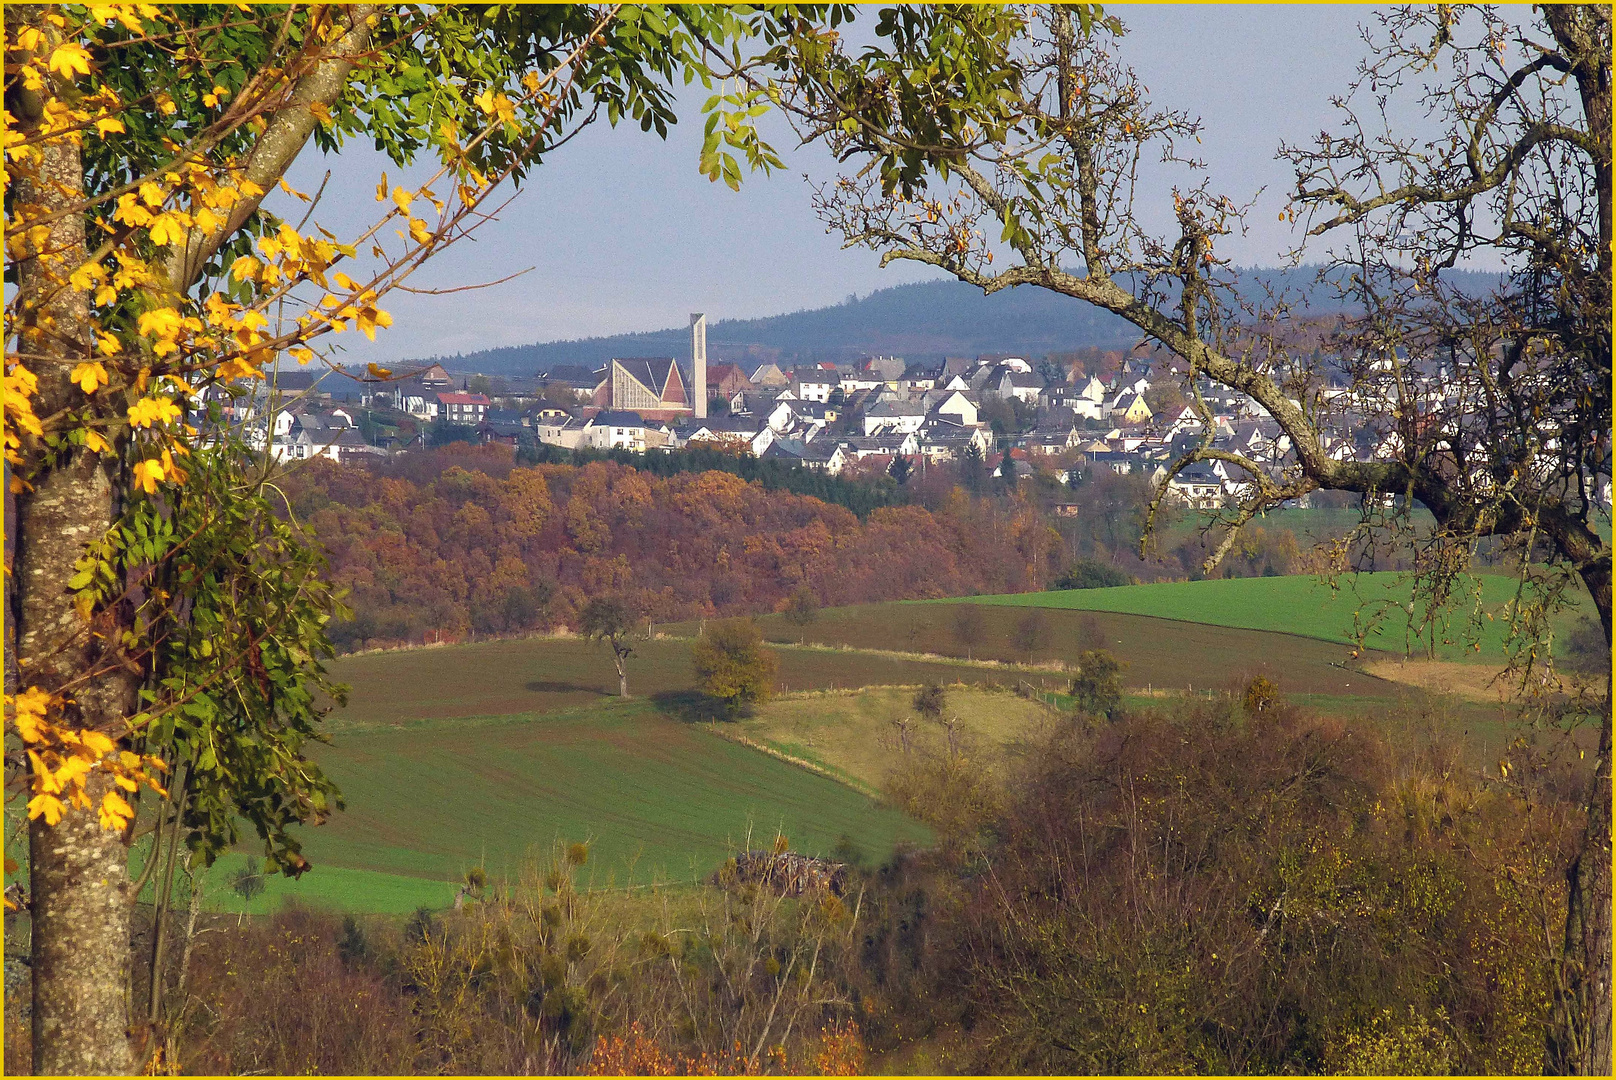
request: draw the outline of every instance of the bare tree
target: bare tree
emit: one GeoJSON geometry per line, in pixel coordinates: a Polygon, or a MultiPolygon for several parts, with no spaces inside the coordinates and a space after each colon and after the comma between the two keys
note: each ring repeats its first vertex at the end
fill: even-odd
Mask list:
{"type": "Polygon", "coordinates": [[[635,654],[629,641],[636,619],[623,600],[607,597],[596,597],[588,602],[580,614],[580,627],[591,640],[604,641],[611,647],[614,665],[619,679],[619,697],[629,697],[626,676],[626,660],[635,654]]]}
{"type": "MultiPolygon", "coordinates": [[[[1241,280],[1219,251],[1220,240],[1242,226],[1245,208],[1212,189],[1193,153],[1201,125],[1187,114],[1156,108],[1117,53],[1122,26],[1091,8],[909,8],[882,13],[879,46],[855,51],[811,31],[797,37],[776,93],[806,139],[824,142],[848,171],[817,191],[817,211],[850,244],[942,269],[990,293],[1021,285],[1048,289],[1120,315],[1175,361],[1206,436],[1171,465],[1170,475],[1200,462],[1220,462],[1243,479],[1243,497],[1225,513],[1205,569],[1214,569],[1253,515],[1321,488],[1361,494],[1365,521],[1413,553],[1417,594],[1407,616],[1428,628],[1476,582],[1464,573],[1483,544],[1518,558],[1519,594],[1508,610],[1516,683],[1524,692],[1548,687],[1549,614],[1585,586],[1610,643],[1611,548],[1599,533],[1611,479],[1611,33],[1608,7],[1550,4],[1517,24],[1488,9],[1415,8],[1382,15],[1356,83],[1340,101],[1342,125],[1307,147],[1283,147],[1298,176],[1285,216],[1328,246],[1316,293],[1334,291],[1349,309],[1327,349],[1299,358],[1286,346],[1309,312],[1298,301],[1241,280]],[[1218,444],[1204,391],[1214,382],[1246,394],[1279,424],[1287,450],[1277,465],[1218,444]],[[1185,182],[1158,196],[1175,225],[1157,236],[1136,209],[1147,154],[1183,171],[1185,182]],[[1433,130],[1396,131],[1386,101],[1412,97],[1433,130]],[[1502,264],[1496,288],[1456,287],[1454,269],[1502,264]],[[1437,526],[1417,534],[1409,522],[1422,506],[1437,526]]],[[[1585,845],[1570,873],[1571,898],[1546,1069],[1607,1073],[1610,1069],[1610,710],[1602,715],[1585,845]]]]}
{"type": "Polygon", "coordinates": [[[981,643],[985,634],[985,628],[982,613],[977,605],[965,604],[955,607],[952,623],[952,631],[956,641],[967,651],[967,659],[972,659],[972,649],[981,643]]]}

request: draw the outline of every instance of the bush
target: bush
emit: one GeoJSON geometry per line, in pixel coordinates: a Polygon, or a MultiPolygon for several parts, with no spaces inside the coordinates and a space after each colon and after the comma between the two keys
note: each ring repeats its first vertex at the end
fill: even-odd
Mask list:
{"type": "Polygon", "coordinates": [[[1133,578],[1114,567],[1095,559],[1079,559],[1049,585],[1051,590],[1064,590],[1114,587],[1132,584],[1133,578]]]}
{"type": "Polygon", "coordinates": [[[1078,672],[1071,682],[1069,690],[1077,710],[1081,713],[1096,717],[1112,717],[1120,711],[1122,700],[1121,673],[1126,665],[1105,649],[1094,649],[1080,654],[1077,661],[1078,672]]]}
{"type": "Polygon", "coordinates": [[[719,701],[730,716],[738,715],[743,708],[767,699],[772,691],[777,665],[776,655],[764,645],[760,630],[750,618],[713,622],[692,648],[692,659],[699,685],[703,692],[719,701]]]}

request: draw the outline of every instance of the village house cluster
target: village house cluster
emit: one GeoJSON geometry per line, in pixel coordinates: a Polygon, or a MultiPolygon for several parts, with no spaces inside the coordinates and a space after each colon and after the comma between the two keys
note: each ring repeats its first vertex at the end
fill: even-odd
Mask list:
{"type": "MultiPolygon", "coordinates": [[[[452,373],[438,362],[401,376],[377,379],[335,371],[279,371],[253,394],[223,402],[226,418],[239,424],[255,447],[284,462],[321,456],[344,462],[379,457],[451,439],[568,450],[668,452],[705,445],[837,475],[891,470],[901,457],[905,473],[971,460],[993,475],[1018,478],[1045,469],[1063,482],[1073,469],[1105,469],[1167,483],[1169,497],[1190,508],[1212,509],[1239,498],[1250,480],[1241,468],[1220,462],[1193,465],[1168,478],[1169,465],[1205,437],[1206,420],[1189,401],[1183,376],[1163,360],[1135,354],[1103,377],[1049,362],[1003,356],[911,363],[887,355],[848,362],[805,362],[786,367],[770,361],[706,363],[703,323],[689,362],[667,357],[614,358],[602,367],[557,365],[524,378],[452,373]]],[[[1195,385],[1213,423],[1212,444],[1277,473],[1290,451],[1289,438],[1251,398],[1202,379],[1195,385]]],[[[1397,436],[1376,411],[1360,407],[1343,365],[1317,365],[1315,392],[1336,418],[1325,430],[1326,449],[1341,460],[1372,460],[1397,453],[1397,436]]],[[[1419,378],[1434,400],[1442,397],[1443,372],[1437,367],[1419,378]]]]}

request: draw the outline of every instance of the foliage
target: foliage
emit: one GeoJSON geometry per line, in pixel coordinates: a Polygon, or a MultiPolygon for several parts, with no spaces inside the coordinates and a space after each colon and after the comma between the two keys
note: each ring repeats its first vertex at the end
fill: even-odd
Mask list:
{"type": "Polygon", "coordinates": [[[1048,620],[1041,608],[1033,608],[1017,620],[1012,635],[1013,646],[1027,654],[1029,663],[1033,662],[1036,651],[1046,643],[1049,636],[1048,620]]]}
{"type": "Polygon", "coordinates": [[[975,1016],[971,1066],[1026,1073],[1377,1071],[1534,1072],[1541,1061],[1540,1025],[1547,1020],[1554,951],[1540,931],[1564,907],[1565,885],[1557,870],[1575,839],[1577,817],[1563,792],[1530,798],[1452,767],[1450,752],[1437,742],[1394,754],[1365,728],[1314,719],[1282,705],[1248,722],[1226,702],[1052,733],[994,824],[993,873],[932,934],[960,934],[953,974],[963,989],[952,1007],[975,1016]]]}
{"type": "Polygon", "coordinates": [[[1081,653],[1076,662],[1077,673],[1071,681],[1069,690],[1079,714],[1102,718],[1114,717],[1120,711],[1122,694],[1121,673],[1125,665],[1106,649],[1096,649],[1081,653]]]}
{"type": "Polygon", "coordinates": [[[599,596],[590,600],[579,613],[579,628],[592,640],[605,642],[610,646],[620,682],[620,696],[628,697],[625,667],[625,661],[635,654],[627,639],[633,629],[634,617],[625,602],[619,598],[599,596]]]}
{"type": "Polygon", "coordinates": [[[787,599],[783,614],[787,620],[805,634],[806,627],[818,617],[819,607],[818,600],[812,589],[805,584],[795,589],[787,599]]]}
{"type": "Polygon", "coordinates": [[[1090,558],[1077,560],[1060,576],[1051,583],[1050,590],[1105,588],[1128,585],[1133,582],[1128,575],[1100,561],[1090,558]]]}
{"type": "Polygon", "coordinates": [[[255,859],[248,857],[244,864],[233,873],[230,878],[231,889],[245,904],[249,904],[265,890],[264,876],[255,859]]]}
{"type": "Polygon", "coordinates": [[[973,647],[981,643],[985,634],[985,627],[981,612],[972,604],[957,605],[951,617],[951,631],[956,641],[964,648],[969,660],[973,647]]]}
{"type": "Polygon", "coordinates": [[[929,683],[924,685],[915,693],[912,704],[916,712],[924,719],[935,721],[940,720],[945,701],[945,692],[942,686],[936,683],[929,683]]]}
{"type": "Polygon", "coordinates": [[[699,685],[703,692],[721,701],[731,716],[738,714],[743,708],[766,700],[772,692],[778,664],[776,654],[764,646],[761,632],[753,621],[746,619],[732,619],[712,623],[692,647],[692,660],[699,685]]]}
{"type": "Polygon", "coordinates": [[[808,496],[848,509],[864,521],[874,509],[907,504],[911,501],[903,489],[880,478],[832,476],[823,471],[772,459],[760,459],[750,454],[739,454],[711,444],[699,443],[674,453],[658,452],[637,453],[619,449],[605,450],[582,448],[570,452],[544,443],[518,451],[518,465],[567,464],[582,467],[596,461],[611,461],[653,476],[672,477],[682,473],[716,471],[730,473],[767,490],[808,496]]]}
{"type": "Polygon", "coordinates": [[[577,627],[577,615],[590,596],[612,592],[658,623],[775,611],[804,588],[822,605],[1014,590],[1031,584],[1027,557],[1018,549],[1032,546],[1042,523],[1029,508],[1017,507],[1014,517],[989,502],[946,493],[934,510],[916,505],[874,508],[865,519],[815,498],[774,491],[726,472],[678,472],[665,478],[609,462],[572,466],[517,467],[504,447],[457,447],[402,456],[377,472],[320,460],[300,468],[282,482],[298,519],[311,525],[331,559],[331,580],[347,590],[354,619],[333,624],[332,633],[342,648],[464,638],[471,630],[519,633],[562,625],[577,627]],[[512,591],[531,592],[533,605],[512,606],[512,591]]]}

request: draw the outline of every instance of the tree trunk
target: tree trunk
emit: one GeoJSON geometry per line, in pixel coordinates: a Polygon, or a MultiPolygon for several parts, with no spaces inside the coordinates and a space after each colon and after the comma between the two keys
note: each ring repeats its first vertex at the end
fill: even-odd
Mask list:
{"type": "MultiPolygon", "coordinates": [[[[72,810],[54,827],[36,819],[30,826],[32,941],[32,1004],[33,1070],[36,1075],[114,1075],[134,1073],[126,994],[129,976],[131,907],[125,890],[128,854],[120,833],[102,828],[95,810],[72,810]]],[[[102,774],[92,774],[86,787],[96,802],[112,784],[102,774]]]]}
{"type": "MultiPolygon", "coordinates": [[[[1612,881],[1612,722],[1608,682],[1599,745],[1590,790],[1587,826],[1581,850],[1568,872],[1568,908],[1559,978],[1556,985],[1554,1017],[1548,1037],[1544,1067],[1546,1073],[1566,1075],[1611,1075],[1612,1060],[1611,927],[1612,881]]],[[[1608,644],[1611,639],[1611,598],[1609,572],[1602,567],[1584,575],[1600,615],[1608,644]]]]}
{"type": "Polygon", "coordinates": [[[614,651],[614,662],[619,679],[619,696],[624,699],[629,697],[626,674],[625,657],[618,655],[614,651]]]}
{"type": "MultiPolygon", "coordinates": [[[[112,1074],[132,1072],[127,997],[130,932],[126,835],[101,828],[98,807],[111,782],[97,771],[87,779],[90,808],[70,807],[55,827],[36,819],[30,826],[34,1071],[43,1074],[112,1074]]],[[[138,676],[102,645],[117,638],[118,626],[103,627],[106,637],[93,637],[72,607],[68,583],[87,542],[104,536],[114,519],[117,458],[64,448],[56,461],[23,478],[33,486],[17,497],[14,518],[7,524],[16,543],[13,595],[19,687],[66,693],[68,723],[118,736],[137,703],[138,676]]],[[[68,274],[87,258],[82,216],[83,169],[78,149],[65,139],[42,142],[37,172],[18,170],[14,193],[17,209],[28,214],[67,211],[48,225],[50,235],[16,261],[18,293],[17,348],[40,381],[34,409],[42,417],[85,401],[68,379],[73,366],[92,355],[88,295],[67,285],[68,274]]],[[[37,95],[20,90],[6,101],[23,132],[36,128],[43,108],[37,95]]],[[[8,11],[8,23],[43,23],[40,8],[8,11]]]]}

